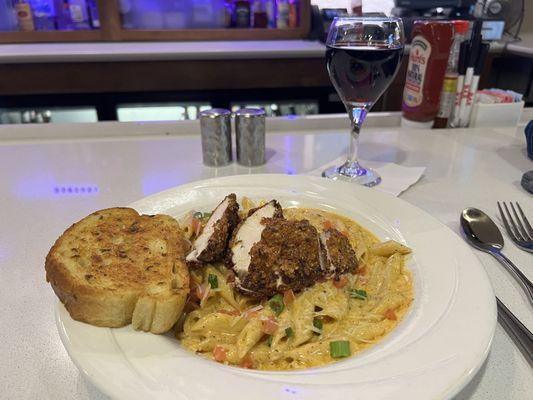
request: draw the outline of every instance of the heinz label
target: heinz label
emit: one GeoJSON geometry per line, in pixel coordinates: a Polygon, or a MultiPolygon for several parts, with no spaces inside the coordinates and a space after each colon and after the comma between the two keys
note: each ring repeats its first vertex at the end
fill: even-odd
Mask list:
{"type": "Polygon", "coordinates": [[[431,45],[423,36],[417,35],[412,41],[406,78],[403,100],[406,105],[410,107],[416,107],[423,103],[423,92],[424,82],[426,75],[426,70],[431,53],[432,50],[431,45]]]}

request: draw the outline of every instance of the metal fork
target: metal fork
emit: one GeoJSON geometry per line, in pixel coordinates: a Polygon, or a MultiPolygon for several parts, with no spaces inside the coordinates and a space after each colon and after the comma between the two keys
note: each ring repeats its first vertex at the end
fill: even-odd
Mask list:
{"type": "Polygon", "coordinates": [[[509,211],[506,203],[502,202],[506,215],[505,215],[499,202],[497,202],[498,208],[504,225],[508,234],[516,245],[525,251],[533,253],[533,229],[518,202],[515,202],[516,206],[518,209],[520,216],[518,214],[512,202],[509,202],[514,218],[509,211]]]}

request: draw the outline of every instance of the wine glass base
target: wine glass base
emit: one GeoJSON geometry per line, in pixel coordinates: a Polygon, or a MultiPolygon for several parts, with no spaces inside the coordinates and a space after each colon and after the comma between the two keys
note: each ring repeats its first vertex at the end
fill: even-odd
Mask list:
{"type": "Polygon", "coordinates": [[[340,167],[331,167],[322,172],[322,176],[329,179],[342,181],[351,182],[369,187],[377,186],[381,181],[380,175],[375,171],[371,169],[362,167],[358,163],[354,165],[344,165],[340,167]]]}

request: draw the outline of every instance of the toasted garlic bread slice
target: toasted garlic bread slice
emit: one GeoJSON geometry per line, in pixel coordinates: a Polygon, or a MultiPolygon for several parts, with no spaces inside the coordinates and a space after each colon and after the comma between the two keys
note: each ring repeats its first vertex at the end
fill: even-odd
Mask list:
{"type": "Polygon", "coordinates": [[[184,259],[190,245],[184,238],[176,220],[166,215],[140,215],[132,208],[110,208],[93,213],[70,227],[59,237],[47,256],[45,264],[46,276],[56,294],[74,319],[101,327],[121,327],[132,323],[134,329],[155,333],[163,333],[171,329],[181,314],[189,291],[189,274],[184,259]]]}

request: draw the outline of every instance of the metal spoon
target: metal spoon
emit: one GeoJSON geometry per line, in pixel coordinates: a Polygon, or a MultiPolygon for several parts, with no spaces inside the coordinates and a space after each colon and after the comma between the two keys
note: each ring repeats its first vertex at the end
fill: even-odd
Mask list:
{"type": "Polygon", "coordinates": [[[474,208],[467,208],[462,212],[461,219],[461,225],[467,240],[471,245],[478,249],[488,253],[495,257],[514,277],[524,288],[526,295],[533,307],[533,285],[529,280],[501,251],[504,245],[504,241],[500,231],[496,224],[481,210],[474,208]]]}
{"type": "MultiPolygon", "coordinates": [[[[468,208],[462,211],[461,220],[461,225],[467,240],[471,245],[494,256],[523,286],[531,304],[533,304],[533,287],[531,283],[522,273],[506,256],[501,253],[504,243],[501,233],[493,221],[484,213],[480,210],[475,208],[468,208]]],[[[518,346],[530,364],[533,365],[533,335],[500,300],[496,297],[497,302],[498,316],[500,323],[518,346]]]]}

